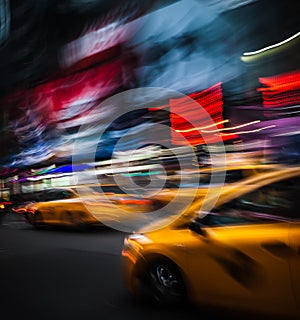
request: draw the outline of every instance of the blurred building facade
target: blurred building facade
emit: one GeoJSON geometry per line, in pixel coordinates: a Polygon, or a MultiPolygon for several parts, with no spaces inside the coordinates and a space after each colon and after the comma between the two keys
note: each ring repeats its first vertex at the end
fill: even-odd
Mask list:
{"type": "MultiPolygon", "coordinates": [[[[300,151],[298,135],[300,92],[299,88],[300,62],[297,54],[300,44],[299,1],[289,1],[288,5],[284,1],[257,0],[200,1],[194,0],[170,1],[112,1],[109,5],[103,1],[76,1],[38,2],[1,1],[6,13],[2,21],[1,73],[8,76],[1,79],[1,142],[4,147],[1,152],[1,173],[3,187],[7,184],[36,174],[37,169],[70,165],[74,153],[74,142],[81,144],[83,164],[87,148],[96,144],[95,162],[115,158],[113,147],[125,134],[129,136],[128,140],[118,145],[119,151],[133,150],[136,145],[148,146],[149,140],[143,132],[156,122],[170,127],[169,141],[173,147],[184,146],[187,140],[198,152],[200,162],[209,161],[209,150],[199,128],[207,127],[200,112],[203,107],[217,125],[217,130],[209,132],[211,137],[219,136],[229,152],[271,154],[267,161],[296,162],[300,151]],[[199,105],[199,111],[171,98],[165,101],[165,105],[157,105],[138,112],[126,114],[109,124],[110,115],[119,111],[122,106],[111,106],[91,113],[105,99],[123,91],[140,87],[162,87],[178,91],[195,100],[199,105]],[[183,118],[191,116],[200,124],[195,131],[183,118]],[[109,126],[99,142],[96,130],[98,126],[109,126]],[[185,135],[185,142],[174,135],[174,131],[185,135]],[[24,35],[30,39],[29,43],[20,45],[24,35]],[[182,119],[174,119],[174,113],[179,113],[182,119]],[[87,126],[85,131],[79,130],[82,125],[87,126]]],[[[217,141],[211,140],[209,146],[214,147],[217,141]]]]}

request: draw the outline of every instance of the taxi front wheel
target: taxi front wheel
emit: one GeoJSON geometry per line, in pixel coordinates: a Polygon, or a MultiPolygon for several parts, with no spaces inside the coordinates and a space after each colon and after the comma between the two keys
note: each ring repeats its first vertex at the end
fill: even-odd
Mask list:
{"type": "Polygon", "coordinates": [[[179,270],[175,264],[171,261],[165,258],[161,258],[152,261],[149,263],[148,274],[149,283],[152,297],[156,303],[164,305],[169,304],[176,304],[184,302],[186,299],[186,291],[183,279],[179,270]]]}

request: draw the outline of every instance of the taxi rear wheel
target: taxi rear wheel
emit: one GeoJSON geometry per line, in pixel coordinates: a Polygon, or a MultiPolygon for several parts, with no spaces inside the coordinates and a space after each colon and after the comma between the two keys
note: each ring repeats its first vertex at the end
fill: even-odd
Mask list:
{"type": "Polygon", "coordinates": [[[75,211],[71,212],[72,211],[67,211],[63,213],[62,218],[63,223],[65,226],[81,230],[85,230],[87,227],[87,225],[85,221],[85,217],[84,213],[79,211],[75,211]]]}
{"type": "Polygon", "coordinates": [[[186,299],[186,290],[183,279],[179,270],[177,266],[173,262],[165,258],[162,258],[151,261],[148,266],[148,275],[149,287],[151,291],[151,295],[154,302],[162,305],[171,304],[176,304],[184,302],[186,299]]]}
{"type": "Polygon", "coordinates": [[[43,222],[42,213],[40,211],[36,211],[33,215],[32,214],[30,218],[30,222],[34,227],[36,229],[41,229],[43,226],[43,222]]]}

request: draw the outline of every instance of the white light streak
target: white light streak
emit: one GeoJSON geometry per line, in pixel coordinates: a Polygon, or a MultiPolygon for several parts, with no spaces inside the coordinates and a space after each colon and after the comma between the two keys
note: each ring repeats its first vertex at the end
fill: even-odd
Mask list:
{"type": "Polygon", "coordinates": [[[253,133],[261,131],[267,129],[272,128],[277,126],[275,125],[271,125],[269,126],[268,126],[252,130],[247,131],[243,131],[231,133],[221,133],[222,136],[226,136],[236,134],[240,134],[238,135],[242,134],[253,133]]]}
{"type": "Polygon", "coordinates": [[[247,126],[261,122],[259,121],[261,120],[257,120],[247,123],[243,124],[228,128],[223,128],[215,130],[204,130],[201,132],[210,133],[224,131],[234,130],[237,129],[247,126]]]}
{"type": "Polygon", "coordinates": [[[212,124],[207,126],[195,128],[186,129],[182,130],[176,129],[178,130],[174,130],[177,132],[181,132],[183,133],[195,131],[202,131],[202,129],[206,129],[220,124],[229,122],[229,120],[225,120],[215,123],[212,124]]]}
{"type": "Polygon", "coordinates": [[[245,52],[244,51],[243,56],[249,56],[258,54],[274,48],[278,47],[287,43],[296,38],[300,36],[300,31],[292,36],[282,41],[272,45],[266,47],[255,51],[249,52],[245,52]]]}

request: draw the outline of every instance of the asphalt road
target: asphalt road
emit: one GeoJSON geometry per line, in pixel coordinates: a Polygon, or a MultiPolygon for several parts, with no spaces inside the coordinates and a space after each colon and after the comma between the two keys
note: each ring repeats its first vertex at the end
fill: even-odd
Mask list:
{"type": "Polygon", "coordinates": [[[133,301],[123,285],[121,275],[120,256],[124,233],[108,229],[100,229],[84,232],[57,229],[35,230],[20,217],[15,214],[8,214],[3,220],[0,230],[0,306],[0,319],[38,319],[42,320],[51,319],[57,320],[64,319],[78,320],[83,319],[153,319],[157,318],[174,319],[184,319],[189,313],[192,320],[197,318],[190,306],[183,309],[160,309],[149,306],[142,306],[133,301]]]}
{"type": "Polygon", "coordinates": [[[121,232],[109,229],[97,229],[85,232],[56,229],[35,230],[20,216],[13,214],[7,214],[4,218],[0,227],[0,318],[4,320],[8,319],[53,320],[110,319],[128,319],[151,320],[156,319],[173,320],[186,319],[191,320],[226,319],[230,318],[243,319],[258,319],[244,315],[238,315],[234,313],[225,314],[211,310],[203,310],[190,305],[178,308],[160,308],[148,305],[140,305],[131,298],[123,285],[120,265],[121,248],[125,234],[121,232]]]}

